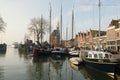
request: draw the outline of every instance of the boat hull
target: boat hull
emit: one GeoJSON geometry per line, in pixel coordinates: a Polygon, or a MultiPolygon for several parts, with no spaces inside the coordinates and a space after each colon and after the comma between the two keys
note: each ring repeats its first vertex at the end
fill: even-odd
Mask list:
{"type": "Polygon", "coordinates": [[[51,51],[46,51],[42,50],[41,52],[41,50],[37,50],[37,54],[38,58],[40,56],[50,56],[51,55],[51,51]]]}
{"type": "Polygon", "coordinates": [[[98,70],[106,72],[110,72],[114,73],[116,70],[115,69],[118,64],[116,63],[109,63],[105,62],[107,63],[101,62],[96,62],[85,60],[84,59],[84,64],[89,67],[92,67],[98,70]]]}

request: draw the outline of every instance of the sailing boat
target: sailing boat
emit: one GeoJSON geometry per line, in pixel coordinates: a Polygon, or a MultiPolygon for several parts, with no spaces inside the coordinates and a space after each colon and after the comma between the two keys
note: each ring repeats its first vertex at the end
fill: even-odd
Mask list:
{"type": "MultiPolygon", "coordinates": [[[[113,73],[117,72],[116,71],[116,66],[120,65],[119,61],[120,63],[120,59],[115,59],[112,54],[108,52],[104,52],[100,51],[100,46],[99,47],[99,51],[86,51],[88,50],[84,51],[81,51],[84,64],[85,64],[85,66],[91,67],[101,71],[113,73]]],[[[100,39],[100,8],[101,4],[100,6],[100,0],[99,1],[99,41],[100,39]]],[[[100,45],[100,43],[98,44],[100,45]]]]}

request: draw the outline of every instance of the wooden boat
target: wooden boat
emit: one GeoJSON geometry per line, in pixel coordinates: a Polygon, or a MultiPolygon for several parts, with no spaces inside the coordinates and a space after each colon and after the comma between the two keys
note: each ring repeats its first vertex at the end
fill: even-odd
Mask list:
{"type": "Polygon", "coordinates": [[[119,61],[118,61],[111,56],[113,55],[107,52],[97,51],[81,51],[84,64],[89,67],[92,67],[105,72],[115,72],[116,70],[116,66],[120,65],[119,61]]]}

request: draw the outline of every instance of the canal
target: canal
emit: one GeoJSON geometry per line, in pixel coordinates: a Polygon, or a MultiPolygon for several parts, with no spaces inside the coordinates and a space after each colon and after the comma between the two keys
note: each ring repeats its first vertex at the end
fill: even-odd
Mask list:
{"type": "Polygon", "coordinates": [[[50,57],[51,56],[45,57],[34,58],[29,54],[31,53],[21,52],[17,49],[13,48],[9,46],[8,45],[7,51],[4,53],[1,52],[0,55],[0,80],[116,80],[106,74],[92,69],[88,68],[83,65],[81,65],[78,67],[73,65],[69,63],[69,57],[58,57],[54,56],[50,57]]]}

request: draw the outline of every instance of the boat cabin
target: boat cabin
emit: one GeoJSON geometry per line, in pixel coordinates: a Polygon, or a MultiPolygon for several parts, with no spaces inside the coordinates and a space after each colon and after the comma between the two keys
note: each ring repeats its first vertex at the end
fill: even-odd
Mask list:
{"type": "Polygon", "coordinates": [[[100,59],[111,58],[112,56],[112,54],[107,52],[95,51],[88,51],[88,55],[85,57],[95,59],[100,59]]]}

